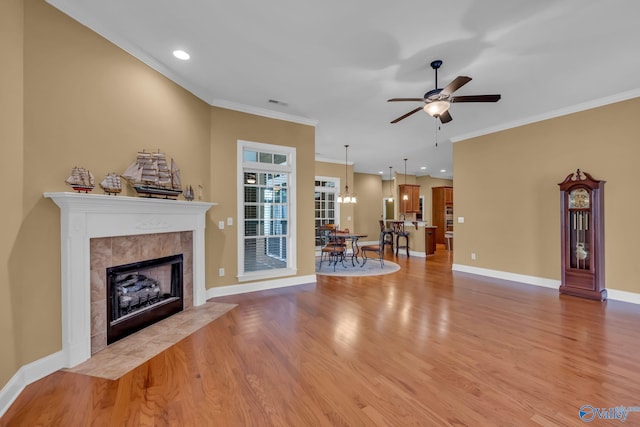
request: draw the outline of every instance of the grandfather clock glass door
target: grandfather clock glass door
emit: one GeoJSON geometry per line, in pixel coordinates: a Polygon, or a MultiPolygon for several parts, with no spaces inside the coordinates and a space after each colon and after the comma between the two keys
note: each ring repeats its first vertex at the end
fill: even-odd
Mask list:
{"type": "Polygon", "coordinates": [[[604,281],[604,181],[597,180],[587,173],[578,171],[569,175],[559,186],[561,191],[562,275],[562,283],[559,289],[560,293],[604,301],[607,297],[604,281]]]}
{"type": "Polygon", "coordinates": [[[570,243],[569,247],[570,257],[570,267],[575,269],[584,270],[590,270],[590,259],[589,252],[591,248],[591,238],[590,231],[592,228],[589,223],[590,219],[590,212],[589,208],[590,202],[590,194],[585,188],[578,188],[569,192],[569,206],[570,226],[569,233],[570,243]]]}

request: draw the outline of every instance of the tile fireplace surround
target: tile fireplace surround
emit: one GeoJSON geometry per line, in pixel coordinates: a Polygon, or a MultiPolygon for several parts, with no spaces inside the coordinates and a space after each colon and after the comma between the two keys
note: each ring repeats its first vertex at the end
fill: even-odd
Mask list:
{"type": "Polygon", "coordinates": [[[148,234],[152,242],[160,234],[169,233],[192,232],[192,290],[185,291],[193,296],[193,306],[199,306],[206,301],[205,279],[204,236],[207,210],[216,204],[205,202],[191,202],[163,199],[56,192],[43,194],[46,198],[50,198],[61,208],[61,273],[62,295],[62,350],[65,366],[69,368],[75,366],[91,357],[91,239],[124,236],[140,236],[131,240],[136,241],[148,234]]]}

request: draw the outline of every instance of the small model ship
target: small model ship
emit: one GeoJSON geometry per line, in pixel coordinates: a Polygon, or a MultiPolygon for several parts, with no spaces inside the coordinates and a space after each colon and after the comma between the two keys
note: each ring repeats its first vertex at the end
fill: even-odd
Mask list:
{"type": "Polygon", "coordinates": [[[111,195],[119,194],[122,190],[122,186],[120,177],[114,172],[109,172],[103,180],[99,185],[104,190],[106,194],[111,195]]]}
{"type": "Polygon", "coordinates": [[[64,181],[69,185],[76,191],[79,193],[83,192],[86,193],[91,192],[95,185],[95,180],[93,174],[88,170],[82,167],[77,167],[73,167],[71,175],[64,181]]]}
{"type": "Polygon", "coordinates": [[[136,161],[130,165],[122,175],[132,186],[139,194],[149,197],[154,197],[175,198],[182,193],[182,190],[179,170],[175,161],[171,159],[170,167],[167,161],[165,154],[159,151],[151,153],[143,151],[137,153],[136,161]]]}

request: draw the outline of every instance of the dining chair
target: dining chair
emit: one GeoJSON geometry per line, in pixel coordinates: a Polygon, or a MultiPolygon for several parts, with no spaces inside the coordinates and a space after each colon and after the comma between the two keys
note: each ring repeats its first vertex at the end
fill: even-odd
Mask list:
{"type": "Polygon", "coordinates": [[[329,262],[329,266],[333,261],[335,271],[337,263],[340,261],[345,268],[344,261],[346,246],[343,240],[336,236],[336,228],[329,228],[323,230],[325,240],[321,250],[320,260],[318,269],[321,269],[322,263],[325,258],[326,257],[329,262]]]}
{"type": "Polygon", "coordinates": [[[370,253],[375,253],[380,262],[381,268],[385,267],[384,266],[384,262],[383,258],[385,235],[384,230],[380,232],[379,242],[377,245],[373,244],[374,245],[364,245],[360,247],[360,250],[363,255],[363,262],[361,266],[363,268],[369,258],[368,255],[370,253]]]}

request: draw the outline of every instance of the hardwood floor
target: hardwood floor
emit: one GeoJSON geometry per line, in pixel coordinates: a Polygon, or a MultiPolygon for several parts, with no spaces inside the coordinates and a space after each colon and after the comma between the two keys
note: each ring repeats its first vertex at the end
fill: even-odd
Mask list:
{"type": "MultiPolygon", "coordinates": [[[[0,421],[1,426],[83,426],[88,425],[179,426],[501,426],[582,426],[578,410],[584,405],[600,408],[640,406],[640,306],[613,301],[604,303],[558,295],[558,291],[450,272],[451,253],[439,247],[435,257],[425,258],[385,255],[403,267],[397,274],[360,278],[318,277],[318,283],[214,299],[240,306],[115,381],[59,371],[27,387],[0,421]]],[[[640,425],[640,413],[630,412],[626,425],[640,425]]]]}

